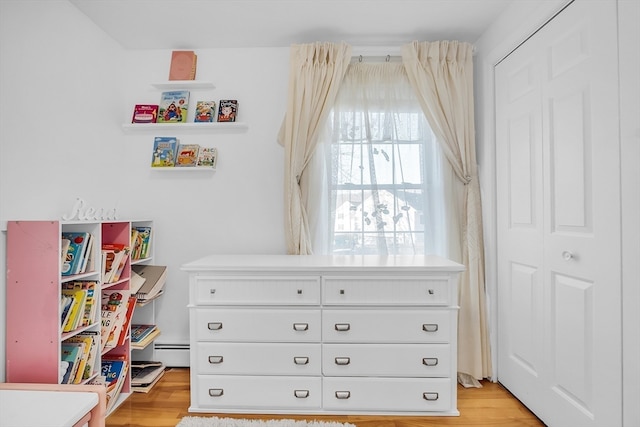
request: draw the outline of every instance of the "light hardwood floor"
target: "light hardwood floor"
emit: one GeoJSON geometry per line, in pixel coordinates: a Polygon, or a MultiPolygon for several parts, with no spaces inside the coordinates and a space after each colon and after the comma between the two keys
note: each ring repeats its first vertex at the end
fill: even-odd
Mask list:
{"type": "Polygon", "coordinates": [[[278,419],[282,418],[345,422],[353,423],[358,427],[433,427],[438,426],[517,427],[521,426],[532,427],[545,426],[542,422],[538,419],[503,387],[498,383],[483,382],[483,388],[475,389],[468,389],[458,386],[458,408],[461,414],[459,417],[368,416],[341,416],[309,415],[305,416],[284,414],[280,416],[269,415],[199,414],[188,412],[189,400],[189,370],[185,368],[172,368],[167,370],[164,376],[149,393],[134,393],[113,412],[106,420],[106,427],[174,427],[183,416],[214,416],[236,418],[278,419]]]}

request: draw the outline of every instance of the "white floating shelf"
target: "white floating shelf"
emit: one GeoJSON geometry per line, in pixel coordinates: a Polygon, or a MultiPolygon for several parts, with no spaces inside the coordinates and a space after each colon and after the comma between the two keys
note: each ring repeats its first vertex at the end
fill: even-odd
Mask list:
{"type": "Polygon", "coordinates": [[[194,122],[190,123],[128,123],[122,125],[123,130],[128,133],[135,133],[139,132],[144,133],[156,132],[160,131],[165,133],[169,131],[174,131],[178,133],[183,132],[206,132],[242,130],[248,129],[248,125],[243,122],[194,122]]]}
{"type": "Polygon", "coordinates": [[[152,83],[152,86],[158,89],[166,90],[171,89],[179,90],[188,89],[216,89],[213,83],[208,81],[192,80],[175,80],[173,81],[168,81],[164,82],[152,83]]]}

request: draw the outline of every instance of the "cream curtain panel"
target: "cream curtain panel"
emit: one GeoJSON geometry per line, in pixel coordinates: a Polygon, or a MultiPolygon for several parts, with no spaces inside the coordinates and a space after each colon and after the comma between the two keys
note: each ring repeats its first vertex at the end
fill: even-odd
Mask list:
{"type": "Polygon", "coordinates": [[[285,229],[288,254],[312,254],[312,243],[309,230],[308,217],[304,200],[307,196],[304,192],[306,178],[305,173],[314,154],[319,134],[332,107],[341,82],[351,59],[351,46],[343,42],[338,44],[332,43],[317,43],[292,46],[290,56],[290,76],[288,92],[287,111],[278,139],[285,151],[285,229]]]}
{"type": "Polygon", "coordinates": [[[453,41],[414,42],[402,47],[403,63],[410,81],[416,92],[423,110],[434,132],[442,144],[442,150],[452,167],[461,186],[462,200],[459,219],[461,226],[461,261],[467,268],[460,278],[459,300],[460,306],[458,339],[458,363],[459,381],[465,386],[479,386],[478,379],[492,377],[491,361],[485,293],[483,241],[480,190],[476,165],[474,115],[472,45],[453,41]]]}

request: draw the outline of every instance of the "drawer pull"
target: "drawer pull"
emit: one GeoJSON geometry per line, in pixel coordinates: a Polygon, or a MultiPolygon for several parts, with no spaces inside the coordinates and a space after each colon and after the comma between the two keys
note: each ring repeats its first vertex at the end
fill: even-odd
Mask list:
{"type": "Polygon", "coordinates": [[[224,393],[223,389],[209,389],[209,395],[212,397],[219,397],[223,395],[224,393]]]}
{"type": "Polygon", "coordinates": [[[214,294],[216,293],[216,289],[215,288],[211,288],[210,290],[210,294],[214,294]]]}
{"type": "Polygon", "coordinates": [[[428,401],[434,401],[438,400],[439,394],[436,392],[424,392],[423,394],[423,398],[428,401]]]}
{"type": "Polygon", "coordinates": [[[349,331],[350,329],[350,324],[348,323],[337,323],[339,324],[335,324],[335,330],[338,331],[349,331]]]}
{"type": "Polygon", "coordinates": [[[297,398],[306,398],[310,395],[309,390],[295,390],[294,392],[294,396],[297,398]]]}
{"type": "Polygon", "coordinates": [[[305,365],[309,363],[309,357],[294,357],[294,363],[297,365],[305,365]]]}
{"type": "Polygon", "coordinates": [[[428,289],[428,294],[430,295],[434,295],[435,293],[436,292],[432,289],[428,289]]]}
{"type": "Polygon", "coordinates": [[[423,331],[430,332],[437,332],[438,330],[438,324],[423,324],[422,327],[423,331]]]}
{"type": "Polygon", "coordinates": [[[423,359],[422,363],[427,366],[434,366],[438,365],[438,358],[423,358],[423,359]]]}
{"type": "Polygon", "coordinates": [[[350,391],[336,391],[335,393],[335,397],[338,399],[349,399],[350,397],[350,391]]]}
{"type": "Polygon", "coordinates": [[[335,360],[335,364],[338,365],[349,365],[350,363],[350,358],[348,357],[336,357],[335,360]]]}
{"type": "Polygon", "coordinates": [[[303,294],[303,290],[301,289],[297,289],[297,294],[299,295],[303,294]]]}
{"type": "Polygon", "coordinates": [[[222,322],[209,322],[207,325],[208,329],[211,330],[218,330],[222,329],[223,325],[222,322]]]}
{"type": "Polygon", "coordinates": [[[214,364],[219,364],[223,362],[223,356],[209,356],[208,359],[209,363],[214,364]]]}
{"type": "Polygon", "coordinates": [[[310,328],[309,327],[308,323],[294,323],[293,325],[293,329],[296,331],[306,331],[310,328]]]}

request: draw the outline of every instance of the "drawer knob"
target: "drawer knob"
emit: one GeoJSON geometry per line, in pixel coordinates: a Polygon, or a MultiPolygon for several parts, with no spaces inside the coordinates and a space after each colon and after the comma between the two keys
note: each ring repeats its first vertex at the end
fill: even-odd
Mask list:
{"type": "Polygon", "coordinates": [[[335,324],[335,330],[338,331],[349,331],[350,329],[350,324],[348,323],[337,323],[339,324],[335,324]]]}
{"type": "Polygon", "coordinates": [[[209,389],[209,395],[212,397],[219,397],[223,395],[224,394],[224,390],[222,389],[209,389]]]}
{"type": "Polygon", "coordinates": [[[438,324],[423,324],[422,327],[423,331],[430,332],[437,332],[438,330],[438,324]]]}
{"type": "Polygon", "coordinates": [[[435,293],[436,292],[432,289],[428,289],[428,294],[430,295],[434,295],[435,293]]]}
{"type": "Polygon", "coordinates": [[[293,329],[296,331],[306,331],[310,328],[309,327],[308,323],[294,323],[293,325],[293,329]]]}
{"type": "Polygon", "coordinates": [[[214,364],[219,364],[223,362],[223,356],[209,356],[208,359],[209,363],[214,364]]]}
{"type": "Polygon", "coordinates": [[[303,294],[303,290],[301,289],[297,289],[297,294],[299,295],[303,294]]]}
{"type": "Polygon", "coordinates": [[[423,358],[423,359],[422,363],[427,366],[434,366],[438,365],[438,358],[423,358]]]}
{"type": "Polygon", "coordinates": [[[216,293],[216,289],[215,288],[211,288],[210,290],[210,294],[214,294],[216,293]]]}
{"type": "Polygon", "coordinates": [[[305,365],[309,363],[309,357],[294,357],[294,363],[297,365],[305,365]]]}
{"type": "Polygon", "coordinates": [[[336,391],[335,393],[335,397],[338,399],[349,399],[350,397],[350,391],[336,391]]]}
{"type": "Polygon", "coordinates": [[[294,396],[297,398],[306,398],[308,397],[310,393],[309,390],[295,390],[294,392],[294,396]]]}
{"type": "Polygon", "coordinates": [[[423,395],[423,399],[427,400],[428,401],[434,401],[438,400],[439,394],[436,392],[424,392],[423,395]]]}
{"type": "Polygon", "coordinates": [[[349,365],[350,363],[350,358],[348,357],[336,357],[335,360],[335,364],[338,365],[349,365]]]}
{"type": "Polygon", "coordinates": [[[207,325],[208,329],[211,330],[218,330],[222,329],[223,325],[222,322],[209,322],[207,325]]]}

